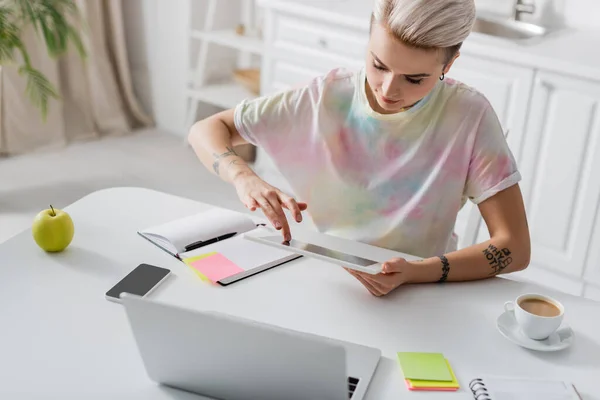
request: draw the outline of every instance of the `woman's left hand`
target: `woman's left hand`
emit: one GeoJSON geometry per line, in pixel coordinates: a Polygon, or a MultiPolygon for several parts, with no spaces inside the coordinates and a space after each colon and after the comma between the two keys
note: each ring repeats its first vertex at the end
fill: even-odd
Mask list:
{"type": "Polygon", "coordinates": [[[407,282],[407,273],[410,266],[409,262],[402,258],[394,258],[384,263],[382,272],[376,275],[369,274],[345,268],[348,272],[361,282],[369,291],[372,294],[378,297],[386,295],[401,285],[407,282]]]}

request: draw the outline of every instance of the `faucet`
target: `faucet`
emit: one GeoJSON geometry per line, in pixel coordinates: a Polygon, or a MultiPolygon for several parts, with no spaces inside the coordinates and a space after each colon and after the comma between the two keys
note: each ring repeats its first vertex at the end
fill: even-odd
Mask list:
{"type": "Polygon", "coordinates": [[[513,16],[514,20],[519,21],[523,20],[522,19],[522,14],[532,14],[534,13],[536,9],[535,4],[531,3],[524,3],[523,0],[515,0],[515,4],[513,10],[513,16]]]}

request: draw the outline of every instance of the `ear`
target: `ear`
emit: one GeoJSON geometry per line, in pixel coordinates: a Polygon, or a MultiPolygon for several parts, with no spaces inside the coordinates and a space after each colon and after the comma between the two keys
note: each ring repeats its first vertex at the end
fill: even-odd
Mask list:
{"type": "Polygon", "coordinates": [[[453,64],[460,55],[460,52],[457,52],[454,56],[444,67],[443,72],[444,74],[448,74],[449,71],[453,64]]]}

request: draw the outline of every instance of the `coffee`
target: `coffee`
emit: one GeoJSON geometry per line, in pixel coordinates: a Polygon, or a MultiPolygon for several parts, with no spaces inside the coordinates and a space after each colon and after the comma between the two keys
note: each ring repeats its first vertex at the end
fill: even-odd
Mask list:
{"type": "Polygon", "coordinates": [[[527,298],[519,301],[519,306],[524,310],[532,314],[544,317],[555,317],[560,315],[560,310],[557,306],[550,302],[542,299],[534,298],[527,298]]]}

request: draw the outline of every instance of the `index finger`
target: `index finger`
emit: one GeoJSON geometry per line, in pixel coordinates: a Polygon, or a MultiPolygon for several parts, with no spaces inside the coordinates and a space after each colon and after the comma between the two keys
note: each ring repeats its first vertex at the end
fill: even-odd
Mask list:
{"type": "Polygon", "coordinates": [[[291,241],[291,234],[289,225],[285,214],[283,211],[279,196],[274,193],[267,196],[266,195],[266,199],[270,204],[276,214],[281,225],[282,234],[285,241],[291,241]]]}

